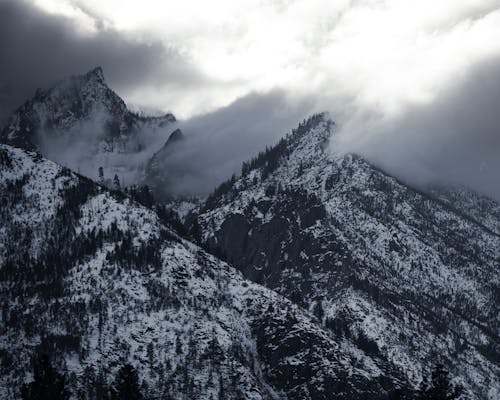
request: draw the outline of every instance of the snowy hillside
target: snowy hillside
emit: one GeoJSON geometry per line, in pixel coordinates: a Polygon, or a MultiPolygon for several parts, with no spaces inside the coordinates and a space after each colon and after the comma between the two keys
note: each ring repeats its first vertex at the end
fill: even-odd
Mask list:
{"type": "Polygon", "coordinates": [[[457,381],[465,386],[473,398],[498,399],[500,395],[499,309],[500,275],[500,207],[493,201],[465,191],[435,191],[428,194],[400,182],[356,155],[332,154],[331,147],[335,148],[334,123],[322,114],[311,117],[273,148],[244,164],[241,177],[228,181],[215,190],[198,212],[191,215],[192,230],[200,231],[200,243],[241,270],[245,276],[274,290],[317,315],[338,340],[348,339],[358,343],[376,361],[387,360],[416,386],[420,380],[422,370],[439,361],[447,365],[457,381]]]}
{"type": "MultiPolygon", "coordinates": [[[[100,398],[122,364],[131,363],[139,372],[143,393],[149,398],[181,399],[327,399],[332,398],[383,399],[394,386],[407,385],[403,377],[379,357],[373,357],[350,337],[339,338],[305,310],[271,290],[245,280],[236,270],[177,235],[150,209],[141,206],[119,192],[112,192],[36,154],[6,145],[0,145],[0,286],[2,306],[0,330],[0,398],[17,399],[22,382],[31,380],[31,362],[40,351],[48,353],[59,370],[67,375],[74,398],[89,399],[100,398]]],[[[352,313],[364,304],[351,297],[345,305],[352,313]]],[[[333,312],[334,299],[324,299],[330,316],[333,312]]]]}

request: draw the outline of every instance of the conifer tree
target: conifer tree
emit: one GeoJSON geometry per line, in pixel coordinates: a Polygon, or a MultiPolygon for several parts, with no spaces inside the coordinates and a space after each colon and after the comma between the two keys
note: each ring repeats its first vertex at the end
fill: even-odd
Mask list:
{"type": "Polygon", "coordinates": [[[142,400],[143,398],[140,389],[139,378],[138,374],[136,370],[131,364],[126,364],[120,368],[116,377],[112,390],[112,400],[142,400]]]}
{"type": "Polygon", "coordinates": [[[195,242],[196,243],[200,245],[202,244],[202,233],[201,228],[199,224],[197,219],[195,219],[191,227],[190,231],[190,235],[195,242]]]}
{"type": "Polygon", "coordinates": [[[103,168],[101,165],[98,170],[99,183],[103,184],[104,182],[104,175],[103,168]]]}
{"type": "Polygon", "coordinates": [[[117,174],[114,175],[113,184],[113,188],[116,190],[120,190],[121,188],[120,182],[117,174]]]}
{"type": "Polygon", "coordinates": [[[325,313],[324,311],[321,299],[319,299],[314,306],[313,312],[320,322],[322,322],[325,313]]]}

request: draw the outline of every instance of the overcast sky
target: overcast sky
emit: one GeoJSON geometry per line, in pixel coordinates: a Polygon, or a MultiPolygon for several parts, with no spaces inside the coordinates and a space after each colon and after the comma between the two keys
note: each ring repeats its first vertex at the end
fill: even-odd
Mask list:
{"type": "MultiPolygon", "coordinates": [[[[110,84],[129,104],[155,110],[171,111],[183,121],[198,117],[194,126],[202,126],[200,115],[211,112],[207,120],[224,125],[223,118],[229,118],[232,125],[241,113],[254,113],[254,120],[268,119],[253,129],[247,114],[242,118],[248,125],[240,130],[247,136],[256,134],[251,151],[274,141],[301,118],[313,111],[328,110],[339,123],[342,138],[337,145],[354,150],[361,149],[394,170],[425,180],[429,176],[448,177],[458,161],[464,169],[463,176],[474,176],[479,169],[498,177],[500,150],[497,111],[500,104],[500,0],[277,0],[273,1],[251,0],[174,1],[163,0],[0,0],[0,119],[32,93],[37,86],[45,87],[66,75],[82,72],[100,64],[110,84]],[[257,107],[260,95],[268,107],[257,107]]],[[[487,187],[493,183],[481,175],[487,187]]],[[[234,165],[247,156],[242,153],[234,165]]]]}

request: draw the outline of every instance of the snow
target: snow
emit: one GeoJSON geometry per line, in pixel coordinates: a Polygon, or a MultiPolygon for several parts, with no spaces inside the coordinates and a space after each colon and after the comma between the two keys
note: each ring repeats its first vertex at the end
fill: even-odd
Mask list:
{"type": "MultiPolygon", "coordinates": [[[[271,208],[264,214],[249,204],[267,201],[278,204],[279,196],[265,196],[266,186],[279,184],[290,189],[305,190],[320,201],[327,214],[326,218],[301,232],[315,238],[323,251],[318,254],[300,253],[300,263],[311,269],[311,292],[302,294],[310,306],[317,297],[325,299],[330,317],[334,319],[340,309],[347,313],[352,334],[362,332],[377,343],[384,355],[416,385],[420,382],[422,368],[430,368],[433,351],[452,361],[452,371],[473,391],[496,393],[500,388],[493,377],[500,373],[498,366],[485,359],[474,347],[459,351],[454,347],[457,336],[477,347],[492,341],[478,326],[495,323],[494,299],[493,294],[500,284],[497,265],[500,258],[500,206],[491,200],[465,190],[439,188],[427,193],[406,186],[356,155],[325,151],[325,144],[336,137],[325,120],[290,146],[291,154],[281,160],[280,166],[263,181],[253,177],[261,177],[258,168],[238,179],[234,186],[239,190],[229,198],[220,198],[218,207],[201,213],[198,217],[205,240],[215,237],[225,221],[233,215],[246,213],[251,230],[271,222],[279,210],[271,208]],[[344,245],[352,258],[347,268],[359,278],[380,289],[380,296],[395,296],[390,305],[385,305],[358,290],[351,289],[340,294],[336,291],[339,271],[346,261],[336,258],[335,251],[329,251],[328,242],[333,238],[344,245]],[[445,320],[448,328],[444,334],[437,334],[422,313],[424,307],[434,308],[436,320],[445,320]],[[337,267],[328,272],[315,272],[315,267],[328,262],[337,267]],[[330,177],[335,177],[333,187],[326,184],[330,177]],[[326,282],[336,282],[331,288],[326,282]],[[484,378],[474,379],[474,373],[484,378]],[[490,384],[497,388],[491,392],[490,384]]],[[[272,288],[286,296],[290,287],[300,287],[303,275],[292,267],[278,270],[282,284],[272,288]]],[[[290,265],[286,243],[281,243],[280,261],[290,265]]],[[[376,374],[372,356],[365,367],[376,374]]],[[[298,214],[295,221],[301,226],[298,214]]],[[[264,266],[255,265],[256,270],[264,266]]]]}

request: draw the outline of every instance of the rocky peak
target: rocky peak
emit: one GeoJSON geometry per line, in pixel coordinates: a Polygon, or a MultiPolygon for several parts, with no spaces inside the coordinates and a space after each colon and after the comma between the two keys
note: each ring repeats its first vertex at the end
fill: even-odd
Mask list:
{"type": "MultiPolygon", "coordinates": [[[[102,68],[97,67],[83,74],[67,77],[48,89],[44,90],[38,89],[33,98],[25,102],[9,119],[7,124],[0,132],[0,142],[31,150],[36,150],[46,157],[76,170],[89,177],[97,179],[98,166],[106,166],[105,174],[112,176],[118,174],[126,184],[137,183],[141,178],[144,165],[144,158],[150,158],[160,149],[167,134],[172,131],[171,124],[175,122],[175,117],[169,113],[161,116],[153,117],[130,111],[123,100],[106,84],[102,68]],[[142,157],[129,157],[140,152],[142,157]],[[78,153],[73,151],[78,147],[78,153]]],[[[179,140],[183,135],[179,132],[173,132],[169,143],[179,140]]]]}
{"type": "Polygon", "coordinates": [[[105,84],[105,80],[102,67],[98,66],[88,72],[84,75],[89,81],[93,80],[100,83],[105,84]]]}
{"type": "Polygon", "coordinates": [[[48,90],[37,89],[33,98],[25,102],[10,118],[0,134],[0,141],[22,147],[36,149],[37,135],[43,130],[47,130],[61,134],[76,127],[84,120],[92,120],[98,112],[103,121],[116,121],[115,125],[120,125],[121,121],[127,117],[128,110],[122,99],[106,85],[101,67],[96,67],[85,74],[72,76],[60,81],[48,90]]]}
{"type": "Polygon", "coordinates": [[[167,146],[180,141],[183,140],[184,140],[184,136],[183,132],[179,129],[177,129],[171,133],[166,143],[165,142],[165,146],[167,146]]]}

